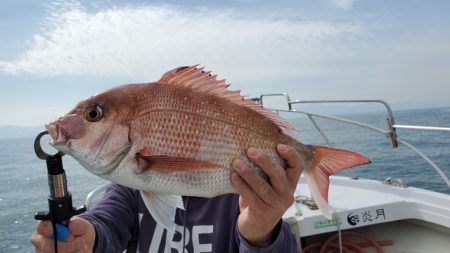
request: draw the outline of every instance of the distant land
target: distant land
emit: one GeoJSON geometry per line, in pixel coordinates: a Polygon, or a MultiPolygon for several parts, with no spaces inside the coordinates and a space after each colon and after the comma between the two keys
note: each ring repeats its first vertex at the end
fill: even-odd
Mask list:
{"type": "MultiPolygon", "coordinates": [[[[343,116],[356,114],[377,113],[384,111],[385,112],[381,106],[377,105],[373,107],[364,107],[364,109],[359,108],[355,106],[342,105],[341,110],[329,110],[333,107],[329,105],[314,106],[306,105],[300,111],[306,111],[310,113],[316,113],[326,115],[330,115],[343,116]]],[[[28,126],[6,125],[0,125],[0,139],[26,138],[33,137],[37,136],[37,134],[45,130],[44,126],[28,126]]],[[[428,110],[432,109],[439,110],[443,112],[450,112],[450,107],[435,107],[433,108],[405,109],[393,110],[395,119],[396,112],[428,110]]],[[[282,115],[285,119],[290,119],[300,117],[305,115],[294,114],[291,115],[286,113],[282,115]]],[[[286,108],[278,108],[276,109],[286,110],[286,108]]],[[[446,124],[444,127],[448,127],[446,124]]]]}
{"type": "Polygon", "coordinates": [[[3,125],[5,126],[0,126],[0,139],[22,138],[29,137],[34,137],[39,133],[45,130],[43,126],[35,126],[29,127],[10,125],[3,125]]]}

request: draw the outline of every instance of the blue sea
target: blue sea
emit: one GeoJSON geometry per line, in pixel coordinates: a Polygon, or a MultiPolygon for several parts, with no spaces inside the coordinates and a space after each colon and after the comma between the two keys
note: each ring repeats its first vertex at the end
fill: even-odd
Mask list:
{"type": "MultiPolygon", "coordinates": [[[[47,199],[49,191],[47,184],[46,166],[44,161],[40,160],[35,156],[33,148],[34,137],[26,137],[10,139],[0,139],[0,253],[21,252],[34,252],[29,240],[35,226],[34,213],[40,210],[48,210],[47,199]]],[[[352,174],[360,177],[381,180],[391,177],[401,179],[410,186],[417,187],[450,194],[450,190],[434,170],[425,162],[404,146],[393,149],[389,140],[383,134],[373,131],[327,120],[318,120],[333,146],[352,150],[362,153],[371,159],[372,164],[352,169],[352,174]]],[[[398,137],[407,141],[422,151],[439,165],[450,178],[450,132],[434,132],[403,130],[398,130],[398,137]]],[[[68,186],[73,196],[73,201],[75,206],[83,203],[86,196],[91,190],[105,182],[84,170],[79,164],[68,156],[63,157],[68,180],[68,186]]],[[[450,108],[435,108],[418,110],[394,111],[395,120],[397,124],[423,125],[450,127],[450,108]]],[[[297,136],[302,142],[320,145],[327,144],[306,117],[295,118],[282,112],[282,116],[292,121],[300,131],[297,136]]],[[[387,125],[385,113],[372,112],[368,113],[347,115],[349,119],[358,120],[385,129],[387,125]]]]}

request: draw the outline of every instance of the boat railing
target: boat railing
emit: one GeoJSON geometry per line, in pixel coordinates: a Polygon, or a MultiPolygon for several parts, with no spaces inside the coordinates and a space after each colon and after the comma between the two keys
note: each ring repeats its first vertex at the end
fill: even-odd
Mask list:
{"type": "MultiPolygon", "coordinates": [[[[442,127],[421,126],[403,125],[399,125],[395,124],[394,116],[391,108],[389,104],[382,100],[300,100],[291,100],[289,96],[285,93],[276,93],[272,94],[264,94],[259,97],[250,98],[264,106],[264,98],[277,96],[285,98],[288,110],[277,109],[273,109],[274,111],[279,112],[299,113],[307,116],[329,147],[333,147],[333,145],[316,119],[317,118],[332,120],[365,128],[381,133],[390,139],[391,146],[394,148],[398,147],[399,142],[424,160],[434,169],[450,188],[450,181],[441,168],[436,164],[427,156],[423,152],[404,140],[399,138],[396,129],[398,129],[432,131],[443,131],[450,132],[450,128],[442,127]],[[294,108],[294,105],[303,104],[313,104],[325,103],[369,103],[382,104],[386,111],[387,130],[372,125],[354,120],[348,119],[342,117],[318,114],[304,111],[299,111],[294,108]]],[[[89,193],[85,201],[87,208],[90,209],[93,205],[95,197],[102,193],[106,189],[107,183],[100,186],[89,193]]],[[[346,170],[350,177],[357,178],[350,170],[346,170]]],[[[390,178],[389,178],[384,181],[387,182],[397,182],[390,178]]]]}
{"type": "Polygon", "coordinates": [[[95,199],[102,195],[110,183],[104,183],[96,188],[87,194],[89,195],[86,196],[85,203],[86,209],[88,210],[92,209],[95,205],[96,204],[95,199]]]}
{"type": "MultiPolygon", "coordinates": [[[[292,100],[287,93],[274,93],[272,94],[264,94],[252,99],[264,106],[264,98],[269,97],[283,97],[287,104],[287,110],[279,109],[272,109],[278,113],[281,112],[297,113],[306,115],[327,144],[328,146],[333,147],[331,142],[320,125],[316,118],[320,118],[353,125],[369,129],[381,133],[390,139],[391,145],[393,148],[397,148],[399,142],[425,161],[434,169],[447,185],[450,189],[450,181],[449,179],[440,167],[420,150],[404,140],[399,138],[396,129],[428,131],[439,131],[450,132],[450,127],[444,127],[423,126],[403,125],[395,124],[394,115],[390,106],[386,101],[374,99],[360,100],[292,100]],[[326,104],[328,103],[345,103],[349,104],[362,103],[380,104],[385,108],[386,112],[387,129],[383,129],[369,124],[341,117],[335,116],[325,115],[303,111],[296,110],[293,105],[304,104],[326,104]]],[[[356,178],[351,171],[347,170],[352,178],[356,178]]]]}

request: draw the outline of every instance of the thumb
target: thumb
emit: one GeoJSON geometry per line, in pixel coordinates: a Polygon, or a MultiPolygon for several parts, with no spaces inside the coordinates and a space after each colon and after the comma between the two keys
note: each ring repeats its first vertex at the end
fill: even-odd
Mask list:
{"type": "Polygon", "coordinates": [[[82,236],[91,232],[91,229],[93,229],[93,225],[88,221],[82,218],[78,217],[75,217],[71,219],[71,220],[68,227],[71,232],[75,237],[80,236],[82,236]]]}

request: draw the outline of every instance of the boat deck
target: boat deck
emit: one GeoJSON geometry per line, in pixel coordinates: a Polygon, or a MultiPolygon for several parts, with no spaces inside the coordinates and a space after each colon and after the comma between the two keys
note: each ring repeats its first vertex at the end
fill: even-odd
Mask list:
{"type": "Polygon", "coordinates": [[[304,200],[310,197],[310,192],[304,177],[301,177],[296,192],[297,201],[289,208],[283,217],[292,226],[293,230],[301,231],[299,235],[306,236],[325,233],[338,230],[338,224],[342,230],[367,226],[401,220],[421,220],[429,223],[436,224],[448,229],[450,228],[450,195],[430,191],[412,187],[402,187],[390,185],[378,181],[365,179],[352,179],[347,177],[337,176],[330,177],[329,201],[330,205],[334,211],[333,218],[335,219],[329,220],[324,217],[319,210],[312,210],[304,200]]]}

